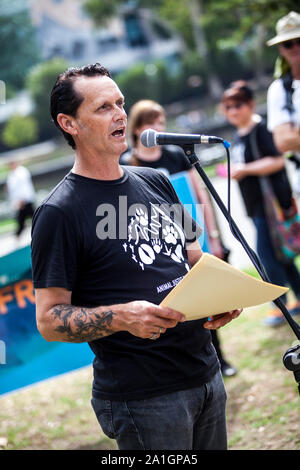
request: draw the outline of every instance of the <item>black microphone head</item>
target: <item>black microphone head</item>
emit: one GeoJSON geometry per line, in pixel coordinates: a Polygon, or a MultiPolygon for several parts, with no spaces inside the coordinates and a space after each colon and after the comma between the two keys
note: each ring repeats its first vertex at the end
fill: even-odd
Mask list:
{"type": "Polygon", "coordinates": [[[157,146],[156,137],[157,132],[152,129],[147,129],[143,131],[140,137],[140,138],[142,145],[148,148],[154,147],[157,146]]]}

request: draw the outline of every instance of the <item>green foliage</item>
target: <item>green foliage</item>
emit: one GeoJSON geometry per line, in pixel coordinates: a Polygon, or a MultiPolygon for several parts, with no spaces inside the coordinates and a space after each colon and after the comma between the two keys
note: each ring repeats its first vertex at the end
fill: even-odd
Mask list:
{"type": "MultiPolygon", "coordinates": [[[[179,2],[175,0],[137,0],[133,3],[137,8],[144,7],[149,7],[161,18],[167,21],[181,36],[185,42],[189,53],[193,51],[205,56],[206,67],[201,67],[201,78],[206,80],[210,94],[210,77],[218,78],[222,85],[226,85],[231,81],[237,78],[249,78],[254,76],[258,77],[264,73],[270,73],[273,69],[277,53],[275,48],[268,48],[265,41],[275,34],[275,26],[278,19],[292,10],[299,10],[298,2],[294,0],[243,0],[183,0],[179,2]]],[[[121,11],[120,7],[127,3],[120,0],[113,2],[109,1],[87,0],[86,9],[97,24],[101,24],[114,14],[121,11]]],[[[143,77],[146,93],[159,95],[159,91],[151,90],[151,84],[148,77],[143,77]]],[[[136,87],[128,85],[136,95],[140,95],[141,84],[139,82],[136,87]]],[[[186,71],[182,70],[180,81],[186,79],[186,71]]],[[[165,94],[172,95],[172,89],[168,89],[165,94]]],[[[173,78],[172,87],[176,85],[173,78]]]]}
{"type": "Polygon", "coordinates": [[[85,10],[94,20],[95,24],[100,25],[105,25],[108,19],[116,13],[118,8],[122,2],[121,0],[113,0],[115,1],[107,0],[101,0],[101,2],[98,0],[87,0],[84,5],[85,10]]]}
{"type": "Polygon", "coordinates": [[[27,145],[36,142],[38,135],[38,128],[36,120],[32,116],[27,116],[13,115],[7,122],[4,128],[2,133],[2,137],[4,144],[11,148],[15,148],[23,145],[27,145]]]}
{"type": "MultiPolygon", "coordinates": [[[[171,73],[171,69],[166,62],[156,62],[152,64],[146,64],[140,63],[114,77],[125,96],[127,110],[137,101],[144,98],[156,100],[163,105],[182,100],[195,96],[199,97],[207,92],[208,82],[209,78],[205,62],[196,51],[190,51],[185,54],[181,61],[179,72],[175,74],[171,73]]],[[[235,49],[231,48],[227,48],[221,52],[217,50],[212,53],[212,63],[222,81],[222,84],[225,88],[231,81],[239,79],[248,75],[251,71],[244,62],[243,57],[237,53],[235,49]]]]}
{"type": "Polygon", "coordinates": [[[212,61],[213,69],[217,71],[218,75],[220,78],[223,86],[226,87],[233,81],[245,78],[253,72],[247,63],[237,52],[235,48],[229,48],[221,51],[219,50],[215,51],[212,57],[212,61]]]}
{"type": "Polygon", "coordinates": [[[185,43],[189,49],[194,50],[195,48],[195,41],[192,27],[191,26],[190,15],[187,0],[182,0],[179,2],[172,0],[162,0],[157,10],[159,15],[171,25],[182,37],[185,43]]]}
{"type": "Polygon", "coordinates": [[[58,75],[66,69],[69,65],[62,58],[54,58],[49,61],[38,64],[31,70],[27,78],[27,85],[35,104],[34,116],[35,116],[39,124],[39,128],[42,133],[47,131],[51,133],[55,131],[55,128],[52,122],[49,109],[50,97],[50,93],[58,75]]]}
{"type": "MultiPolygon", "coordinates": [[[[127,4],[132,6],[132,2],[129,1],[127,2],[123,0],[86,0],[83,7],[87,13],[93,20],[96,25],[100,26],[105,25],[110,18],[115,14],[119,13],[120,7],[125,6],[127,4]]],[[[151,8],[160,7],[161,3],[164,3],[160,0],[138,0],[133,3],[138,7],[146,7],[151,8]]]]}
{"type": "Polygon", "coordinates": [[[137,101],[143,96],[145,98],[154,99],[153,94],[153,90],[151,90],[150,81],[145,71],[145,64],[139,63],[124,72],[119,74],[114,78],[125,96],[126,102],[126,108],[128,109],[137,101]]]}
{"type": "Polygon", "coordinates": [[[189,78],[196,75],[201,83],[201,92],[205,89],[204,85],[206,81],[205,74],[205,68],[201,60],[197,54],[193,52],[186,55],[181,65],[180,71],[174,74],[171,67],[165,62],[159,61],[149,64],[139,63],[122,73],[114,77],[120,88],[124,94],[126,99],[126,108],[129,109],[137,101],[141,99],[152,99],[164,105],[175,101],[180,100],[200,92],[198,87],[196,92],[189,84],[189,78]]]}
{"type": "Polygon", "coordinates": [[[9,7],[13,1],[2,0],[0,8],[0,42],[1,46],[0,63],[0,79],[6,83],[7,89],[12,90],[22,87],[24,83],[24,78],[27,72],[32,66],[38,62],[39,58],[33,26],[31,24],[28,12],[22,5],[20,1],[14,3],[19,5],[18,9],[9,7]]]}

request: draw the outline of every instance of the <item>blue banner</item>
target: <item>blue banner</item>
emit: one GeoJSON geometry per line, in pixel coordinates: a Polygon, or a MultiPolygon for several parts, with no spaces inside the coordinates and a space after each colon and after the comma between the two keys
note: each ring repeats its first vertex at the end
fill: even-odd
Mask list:
{"type": "Polygon", "coordinates": [[[30,252],[30,245],[0,258],[0,395],[54,376],[85,366],[92,363],[94,356],[87,344],[74,344],[45,341],[38,331],[36,325],[34,292],[32,280],[30,252]]]}
{"type": "Polygon", "coordinates": [[[181,202],[187,209],[191,215],[196,221],[203,230],[202,234],[199,238],[199,242],[201,247],[204,252],[210,252],[209,242],[206,231],[204,221],[203,211],[201,209],[200,204],[198,200],[187,172],[181,172],[169,176],[170,181],[176,192],[181,202]]]}

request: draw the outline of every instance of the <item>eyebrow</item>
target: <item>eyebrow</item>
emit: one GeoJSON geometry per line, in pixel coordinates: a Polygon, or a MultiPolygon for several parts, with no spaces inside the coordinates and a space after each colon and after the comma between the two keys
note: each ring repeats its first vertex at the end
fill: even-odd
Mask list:
{"type": "MultiPolygon", "coordinates": [[[[100,100],[99,101],[95,106],[95,110],[97,110],[102,106],[106,104],[110,104],[112,102],[108,99],[100,100]]],[[[125,102],[125,97],[122,95],[121,95],[113,102],[116,103],[120,101],[123,103],[125,102]]]]}

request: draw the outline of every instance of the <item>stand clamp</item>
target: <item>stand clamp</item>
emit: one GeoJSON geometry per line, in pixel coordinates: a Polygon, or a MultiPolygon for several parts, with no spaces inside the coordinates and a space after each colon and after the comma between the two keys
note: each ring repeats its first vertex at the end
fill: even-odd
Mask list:
{"type": "Polygon", "coordinates": [[[296,381],[298,385],[298,390],[300,395],[300,344],[297,345],[287,350],[283,358],[283,363],[286,368],[294,373],[294,376],[296,381]]]}

